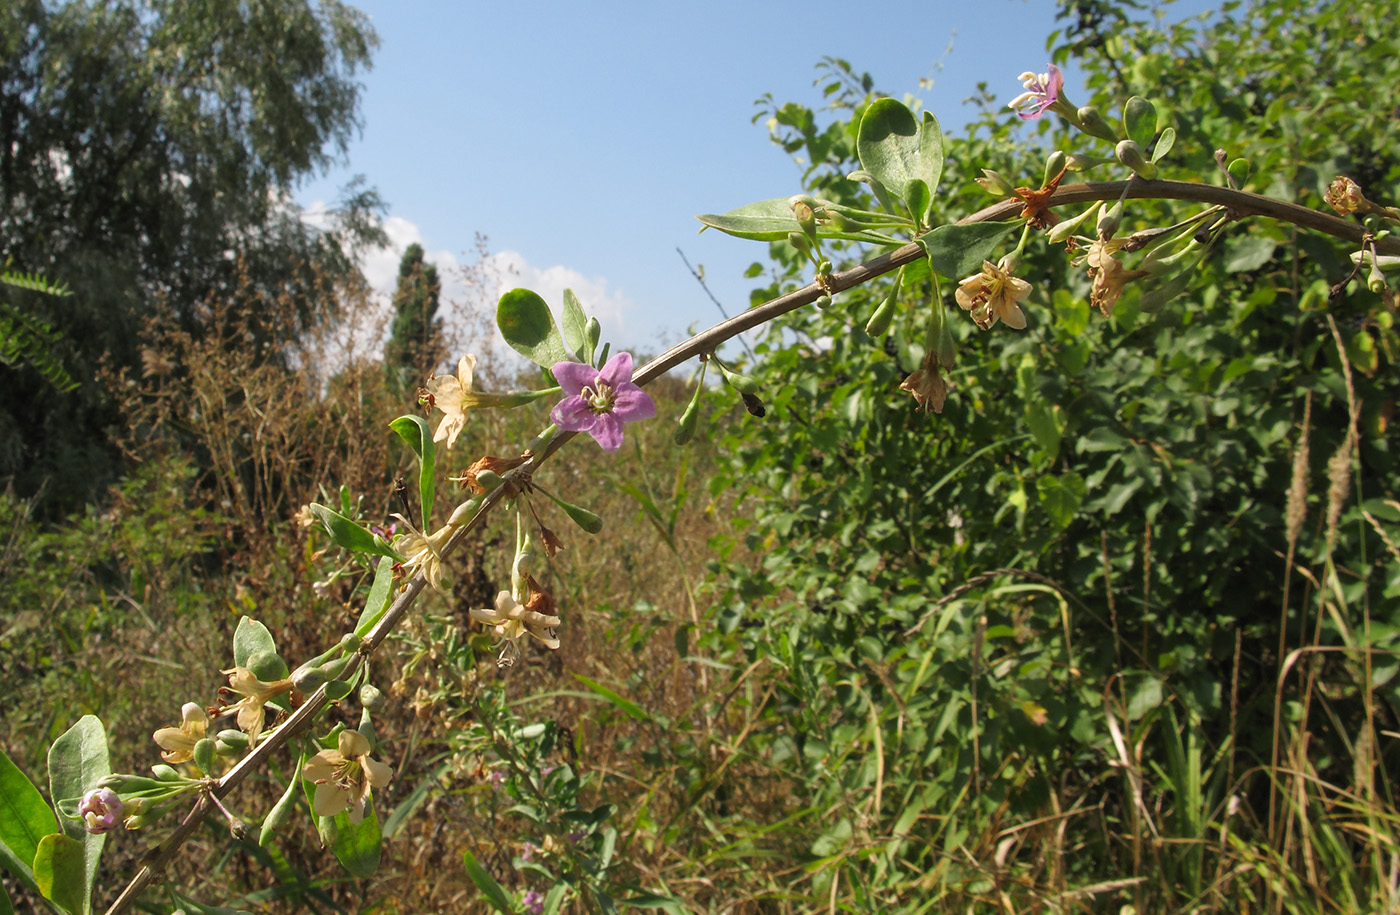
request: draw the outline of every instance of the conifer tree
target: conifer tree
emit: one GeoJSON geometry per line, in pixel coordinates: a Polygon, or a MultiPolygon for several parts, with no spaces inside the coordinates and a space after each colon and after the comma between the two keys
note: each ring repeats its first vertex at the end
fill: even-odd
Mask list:
{"type": "Polygon", "coordinates": [[[435,266],[425,261],[422,245],[414,243],[407,248],[401,261],[397,288],[393,300],[395,312],[391,336],[385,349],[385,370],[391,382],[404,391],[420,383],[442,359],[441,319],[437,315],[441,287],[435,266]]]}

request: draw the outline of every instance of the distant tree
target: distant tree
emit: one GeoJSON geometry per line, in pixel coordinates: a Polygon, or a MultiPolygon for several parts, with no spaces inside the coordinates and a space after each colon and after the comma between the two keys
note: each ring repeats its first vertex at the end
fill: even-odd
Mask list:
{"type": "MultiPolygon", "coordinates": [[[[196,0],[11,0],[0,5],[0,258],[19,274],[43,274],[73,291],[67,298],[19,294],[11,302],[27,319],[62,330],[68,351],[56,354],[86,383],[71,395],[56,398],[33,366],[0,367],[0,478],[10,477],[22,492],[44,491],[69,502],[101,489],[119,468],[105,432],[118,418],[92,382],[101,363],[117,367],[138,365],[140,328],[150,315],[172,316],[190,332],[203,333],[209,303],[251,286],[270,295],[330,288],[328,280],[355,270],[354,248],[377,232],[378,200],[354,184],[326,227],[312,227],[289,201],[296,184],[341,157],[359,125],[357,71],[368,66],[377,39],[365,16],[337,0],[249,0],[243,3],[209,3],[196,0]]],[[[334,296],[300,294],[280,299],[316,305],[298,318],[309,323],[316,308],[334,308],[334,296]]]]}
{"type": "Polygon", "coordinates": [[[406,250],[401,260],[397,287],[393,301],[395,312],[391,336],[385,349],[385,369],[390,381],[402,391],[422,382],[422,377],[442,360],[441,318],[437,316],[441,287],[435,266],[425,261],[422,246],[414,242],[406,250]]]}

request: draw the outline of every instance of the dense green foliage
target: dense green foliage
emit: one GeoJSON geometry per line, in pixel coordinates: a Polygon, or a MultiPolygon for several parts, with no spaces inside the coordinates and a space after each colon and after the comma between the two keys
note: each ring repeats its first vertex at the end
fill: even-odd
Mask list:
{"type": "MultiPolygon", "coordinates": [[[[711,480],[712,492],[742,490],[752,511],[741,538],[765,557],[759,566],[723,561],[720,624],[776,670],[768,750],[815,816],[767,838],[792,842],[829,861],[811,891],[824,898],[839,873],[857,907],[907,904],[916,888],[972,899],[1025,899],[1126,877],[1169,876],[1111,890],[1143,911],[1248,900],[1271,891],[1269,882],[1211,880],[1241,861],[1288,883],[1298,909],[1377,905],[1390,838],[1344,838],[1357,794],[1298,789],[1279,816],[1275,791],[1312,779],[1385,791],[1400,771],[1374,749],[1379,729],[1397,724],[1394,653],[1400,622],[1400,569],[1392,549],[1398,480],[1387,426],[1396,395],[1390,308],[1362,287],[1329,300],[1328,287],[1351,269],[1344,247],[1279,226],[1252,223],[1236,229],[1175,301],[1150,311],[1132,286],[1109,321],[1090,311],[1087,279],[1062,252],[1030,251],[1017,272],[1035,283],[1025,332],[960,323],[954,386],[940,418],[920,417],[894,387],[920,364],[929,299],[910,292],[888,341],[873,340],[859,329],[888,290],[870,286],[773,326],[751,371],[765,384],[768,417],[730,432],[731,471],[711,480]],[[1305,440],[1314,459],[1303,468],[1307,517],[1300,529],[1285,519],[1294,451],[1305,440]],[[1263,843],[1202,866],[1207,846],[1233,830],[1263,843]],[[1307,682],[1286,678],[1296,647],[1310,654],[1307,682]],[[1275,729],[1275,682],[1286,677],[1283,734],[1275,729]],[[1327,861],[1302,880],[1290,870],[1314,853],[1327,861]],[[1359,411],[1358,446],[1348,447],[1349,403],[1359,411]],[[1297,750],[1282,772],[1277,740],[1297,750]],[[1333,320],[1351,365],[1341,365],[1333,320]]],[[[1348,6],[1263,2],[1210,21],[1161,30],[1144,22],[1091,42],[1082,59],[1100,112],[1117,112],[1128,95],[1150,95],[1180,138],[1166,164],[1215,181],[1214,148],[1251,160],[1257,190],[1316,207],[1334,174],[1363,175],[1377,191],[1397,187],[1399,126],[1383,103],[1396,75],[1400,29],[1348,6]]],[[[810,192],[850,205],[870,205],[843,176],[856,167],[854,138],[869,84],[832,61],[829,93],[852,115],[819,129],[816,113],[796,103],[772,107],[776,138],[807,160],[810,192]]],[[[953,217],[986,200],[971,178],[992,167],[1016,184],[1038,186],[1041,168],[1004,113],[989,111],[965,139],[949,144],[941,207],[953,217]]],[[[781,242],[762,300],[801,282],[809,267],[781,242]]],[[[1060,149],[1105,157],[1112,150],[1045,120],[1036,136],[1060,149]]],[[[1174,222],[1182,210],[1129,204],[1123,232],[1174,222]]]]}
{"type": "Polygon", "coordinates": [[[49,3],[21,0],[0,8],[0,254],[18,273],[41,273],[73,291],[67,299],[19,296],[12,302],[25,317],[64,330],[62,360],[85,385],[71,397],[50,397],[34,370],[0,368],[0,382],[9,393],[0,416],[0,471],[27,493],[45,487],[46,497],[71,504],[101,489],[121,468],[103,431],[116,420],[111,402],[94,382],[103,359],[117,366],[139,365],[138,338],[145,318],[173,315],[189,330],[207,330],[207,303],[250,281],[263,289],[315,289],[321,308],[336,307],[326,278],[353,270],[353,246],[373,228],[374,193],[353,187],[326,231],[309,227],[288,202],[287,191],[342,153],[357,126],[358,70],[367,66],[376,38],[363,15],[335,1],[265,0],[250,4],[214,4],[176,0],[49,3]]]}

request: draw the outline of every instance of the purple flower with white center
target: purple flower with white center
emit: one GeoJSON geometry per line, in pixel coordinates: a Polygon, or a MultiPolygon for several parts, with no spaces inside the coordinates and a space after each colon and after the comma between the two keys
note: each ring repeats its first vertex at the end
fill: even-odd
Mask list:
{"type": "Polygon", "coordinates": [[[600,370],[585,364],[570,362],[556,363],[551,370],[567,397],[553,408],[550,419],[563,430],[589,433],[606,452],[615,452],[622,446],[624,423],[656,417],[655,403],[641,388],[632,382],[633,360],[630,353],[622,352],[613,356],[600,370]]]}
{"type": "Polygon", "coordinates": [[[79,816],[84,820],[87,832],[93,835],[105,834],[115,828],[121,819],[123,804],[118,795],[111,788],[96,788],[86,793],[80,802],[78,809],[79,816]]]}
{"type": "Polygon", "coordinates": [[[542,894],[535,890],[528,890],[523,896],[521,902],[524,907],[534,915],[540,915],[543,911],[545,898],[542,894]]]}
{"type": "Polygon", "coordinates": [[[1037,119],[1046,111],[1052,108],[1058,100],[1064,81],[1060,69],[1052,64],[1048,64],[1048,73],[1038,74],[1029,71],[1021,74],[1020,78],[1026,91],[1012,100],[1007,106],[1011,108],[1023,108],[1018,113],[1019,117],[1026,120],[1037,119]]]}

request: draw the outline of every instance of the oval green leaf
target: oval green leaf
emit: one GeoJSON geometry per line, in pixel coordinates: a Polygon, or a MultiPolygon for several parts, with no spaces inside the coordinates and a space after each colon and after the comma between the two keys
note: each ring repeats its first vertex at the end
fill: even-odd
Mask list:
{"type": "Polygon", "coordinates": [[[404,561],[384,539],[373,534],[355,522],[325,506],[312,502],[309,507],[337,545],[355,552],[361,552],[390,557],[397,562],[404,561]]]}
{"type": "Polygon", "coordinates": [[[871,104],[863,114],[858,131],[857,149],[863,170],[867,172],[888,190],[903,197],[909,193],[909,181],[922,178],[920,163],[920,129],[918,120],[908,108],[896,99],[882,98],[871,104]]]}
{"type": "Polygon", "coordinates": [[[1123,121],[1127,136],[1144,149],[1148,148],[1155,133],[1157,120],[1155,108],[1151,102],[1139,96],[1133,96],[1124,104],[1123,121]]]}
{"type": "Polygon", "coordinates": [[[86,915],[90,910],[90,893],[85,893],[84,888],[90,884],[85,878],[85,844],[61,833],[55,833],[43,837],[37,847],[33,867],[40,894],[73,915],[86,915]]]}
{"type": "Polygon", "coordinates": [[[31,867],[43,836],[59,832],[58,822],[38,789],[4,752],[0,750],[0,863],[34,892],[39,890],[31,867]]]}
{"type": "Polygon", "coordinates": [[[951,224],[938,227],[916,239],[924,249],[932,268],[941,275],[956,280],[979,272],[984,261],[988,260],[1001,242],[1019,224],[1015,222],[985,222],[963,225],[951,224]]]}
{"type": "Polygon", "coordinates": [[[470,850],[465,850],[464,855],[464,866],[468,875],[490,904],[506,915],[512,915],[513,911],[508,897],[502,888],[494,879],[480,864],[470,850]]]}
{"type": "Polygon", "coordinates": [[[558,362],[579,360],[567,348],[548,306],[539,295],[529,290],[517,288],[504,294],[498,303],[497,322],[504,339],[513,349],[543,368],[550,369],[558,362]]]}
{"type": "Polygon", "coordinates": [[[432,531],[430,516],[435,496],[435,447],[432,434],[425,419],[417,415],[403,415],[390,422],[390,428],[408,443],[419,459],[419,490],[422,520],[422,528],[425,533],[432,531]]]}

